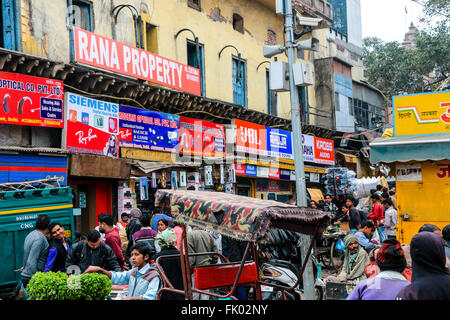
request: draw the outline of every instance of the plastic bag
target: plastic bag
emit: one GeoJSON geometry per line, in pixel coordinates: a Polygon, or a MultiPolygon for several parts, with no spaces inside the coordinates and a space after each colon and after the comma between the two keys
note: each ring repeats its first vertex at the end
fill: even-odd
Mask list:
{"type": "Polygon", "coordinates": [[[337,242],[335,247],[337,250],[344,251],[345,249],[346,248],[344,243],[342,239],[339,239],[337,242]]]}

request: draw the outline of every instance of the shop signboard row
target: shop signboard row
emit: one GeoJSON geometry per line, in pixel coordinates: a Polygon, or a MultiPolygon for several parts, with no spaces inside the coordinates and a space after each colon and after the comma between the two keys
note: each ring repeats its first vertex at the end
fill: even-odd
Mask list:
{"type": "MultiPolygon", "coordinates": [[[[293,154],[293,144],[292,133],[284,130],[271,128],[241,120],[233,119],[236,126],[236,151],[261,156],[267,156],[282,159],[294,159],[293,154]]],[[[335,165],[334,144],[333,140],[320,138],[308,135],[302,135],[303,141],[304,161],[322,164],[331,165],[335,165]]]]}
{"type": "Polygon", "coordinates": [[[136,108],[98,100],[67,92],[67,112],[66,149],[72,152],[80,152],[118,157],[119,146],[124,147],[166,152],[171,153],[181,152],[187,154],[214,157],[225,157],[225,130],[223,125],[174,115],[136,108]]]}
{"type": "Polygon", "coordinates": [[[75,27],[73,27],[73,58],[75,62],[131,77],[149,81],[149,82],[197,95],[201,94],[200,70],[198,69],[158,55],[142,49],[75,27]]]}
{"type": "Polygon", "coordinates": [[[272,167],[259,166],[248,164],[239,163],[235,163],[235,174],[242,176],[251,176],[259,178],[263,178],[285,180],[295,180],[295,171],[288,170],[272,167]]]}
{"type": "Polygon", "coordinates": [[[63,113],[63,97],[64,93],[63,86],[63,82],[57,80],[31,76],[18,73],[0,72],[0,96],[2,100],[2,106],[0,109],[0,123],[18,125],[35,126],[61,128],[64,126],[63,113]]]}

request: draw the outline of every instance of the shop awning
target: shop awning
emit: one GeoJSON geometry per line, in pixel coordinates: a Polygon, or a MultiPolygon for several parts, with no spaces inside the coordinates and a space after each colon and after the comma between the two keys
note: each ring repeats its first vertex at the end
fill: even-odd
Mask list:
{"type": "Polygon", "coordinates": [[[381,162],[388,163],[395,162],[420,161],[431,160],[436,161],[446,159],[450,159],[450,134],[446,134],[442,135],[416,136],[403,137],[377,138],[370,143],[370,161],[372,164],[381,162]]]}
{"type": "Polygon", "coordinates": [[[188,162],[184,163],[180,162],[163,162],[141,161],[134,161],[133,160],[132,165],[136,167],[145,173],[149,173],[160,170],[160,169],[173,168],[199,167],[200,167],[200,163],[192,162],[188,162]]]}

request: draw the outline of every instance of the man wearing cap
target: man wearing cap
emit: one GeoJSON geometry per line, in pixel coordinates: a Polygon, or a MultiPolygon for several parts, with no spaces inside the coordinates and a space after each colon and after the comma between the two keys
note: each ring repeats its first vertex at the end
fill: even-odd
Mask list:
{"type": "Polygon", "coordinates": [[[357,236],[353,234],[348,234],[344,239],[344,243],[346,247],[345,252],[344,260],[344,264],[342,270],[338,276],[330,276],[326,278],[326,282],[344,282],[348,284],[356,285],[361,281],[366,279],[366,276],[364,272],[365,267],[370,263],[369,257],[366,251],[359,245],[359,241],[357,236]]]}
{"type": "Polygon", "coordinates": [[[363,281],[358,284],[352,292],[347,298],[347,300],[395,300],[396,296],[402,289],[411,283],[401,274],[406,267],[406,259],[400,243],[395,239],[388,239],[383,242],[383,246],[378,252],[376,256],[376,263],[381,272],[374,277],[363,281]]]}

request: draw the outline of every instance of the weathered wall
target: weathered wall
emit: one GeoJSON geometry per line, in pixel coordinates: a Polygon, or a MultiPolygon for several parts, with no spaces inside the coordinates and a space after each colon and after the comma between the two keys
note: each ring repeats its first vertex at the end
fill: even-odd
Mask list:
{"type": "MultiPolygon", "coordinates": [[[[201,0],[201,11],[187,7],[187,0],[142,1],[136,0],[94,0],[93,5],[93,32],[135,46],[135,36],[131,12],[127,9],[122,9],[115,24],[111,13],[112,9],[121,4],[132,4],[141,14],[144,21],[156,26],[156,32],[159,55],[187,64],[186,39],[194,40],[189,32],[183,32],[175,41],[174,36],[180,29],[189,28],[197,35],[205,50],[205,84],[207,97],[229,102],[233,102],[231,55],[237,55],[234,49],[226,48],[219,59],[218,54],[225,45],[233,45],[240,51],[247,64],[247,106],[251,109],[267,112],[266,91],[266,69],[269,64],[263,64],[257,71],[256,68],[262,61],[270,60],[262,56],[262,47],[269,40],[268,29],[275,33],[278,44],[283,44],[283,17],[275,14],[274,9],[267,5],[267,1],[211,0],[201,0]],[[244,34],[232,29],[232,13],[240,14],[244,19],[244,34]]],[[[25,53],[46,57],[57,61],[70,62],[69,30],[67,26],[67,0],[21,0],[21,11],[22,45],[25,53]]],[[[289,93],[278,93],[278,116],[290,118],[290,106],[289,93]]],[[[314,88],[310,87],[309,92],[309,104],[315,108],[314,88]]],[[[287,57],[283,54],[277,56],[278,60],[287,61],[287,57]]],[[[312,63],[312,59],[307,53],[306,60],[312,63]]],[[[316,120],[311,115],[311,124],[316,120]]],[[[270,36],[273,44],[273,32],[270,36]]]]}
{"type": "Polygon", "coordinates": [[[335,124],[333,115],[334,113],[334,108],[333,104],[334,96],[333,65],[333,58],[325,58],[323,59],[318,59],[314,61],[315,73],[315,83],[314,85],[317,109],[321,114],[327,114],[330,116],[328,118],[320,117],[316,117],[315,125],[325,128],[333,130],[335,129],[335,124]]]}

